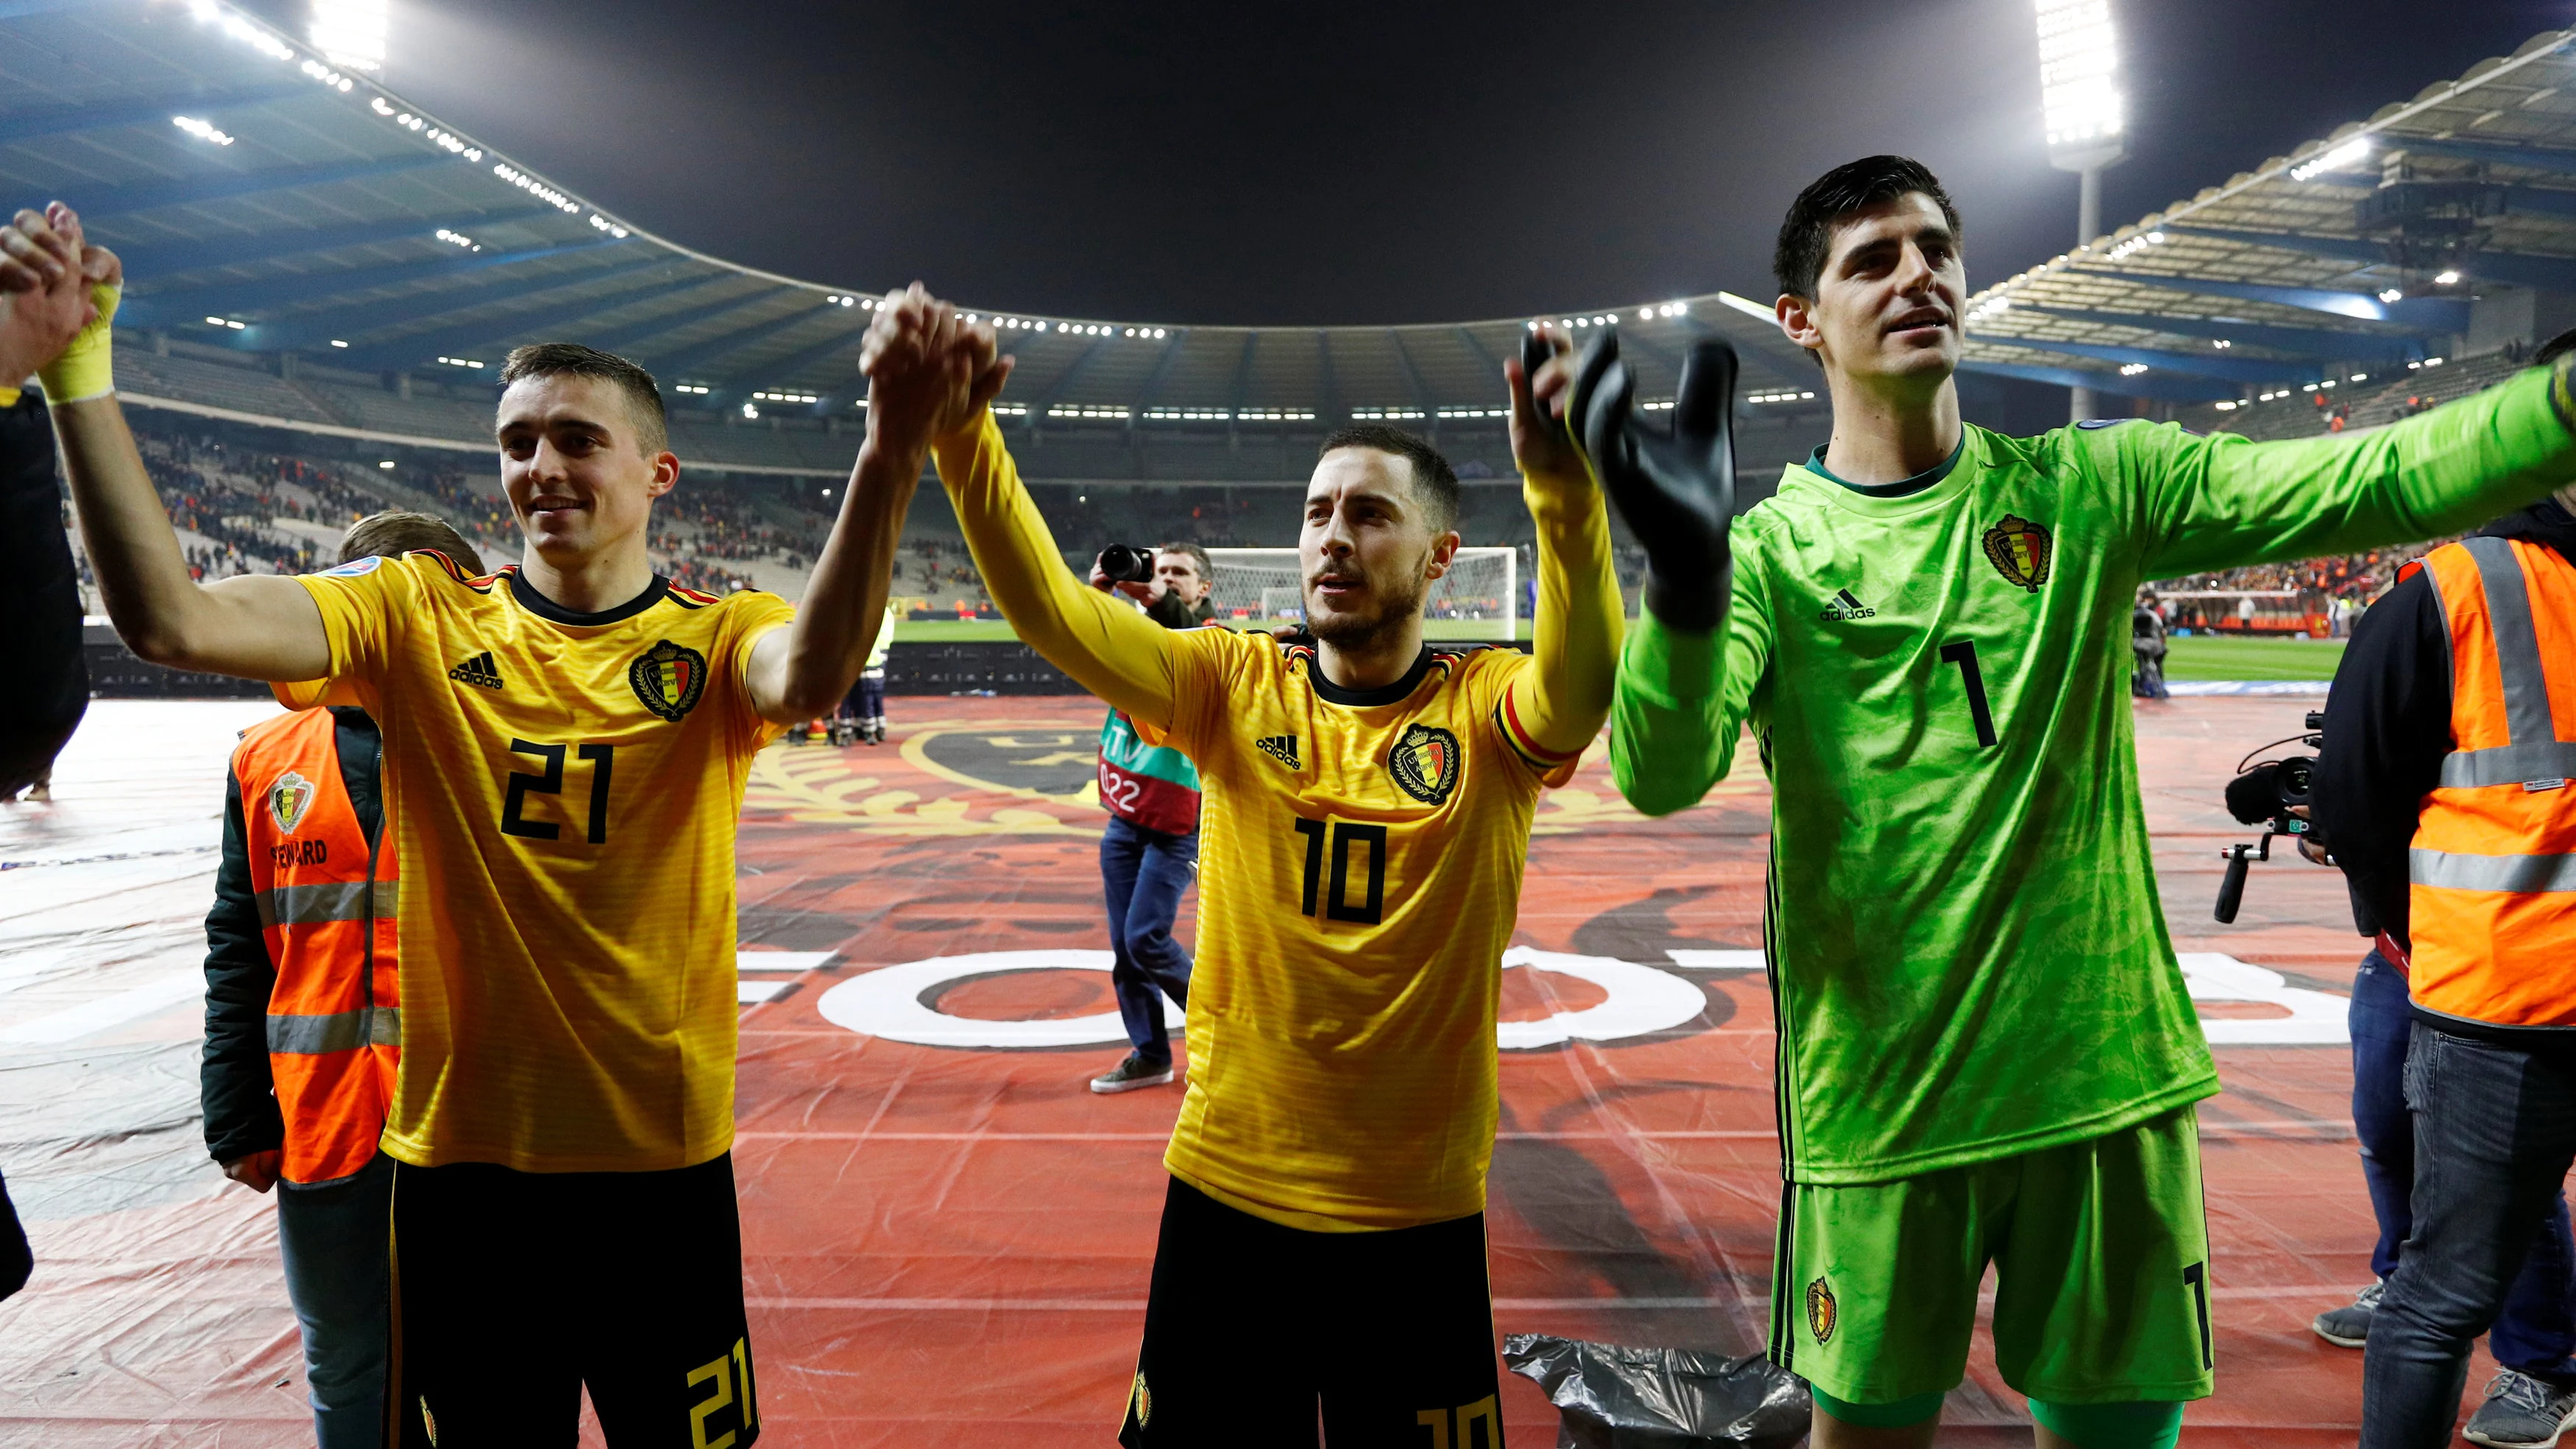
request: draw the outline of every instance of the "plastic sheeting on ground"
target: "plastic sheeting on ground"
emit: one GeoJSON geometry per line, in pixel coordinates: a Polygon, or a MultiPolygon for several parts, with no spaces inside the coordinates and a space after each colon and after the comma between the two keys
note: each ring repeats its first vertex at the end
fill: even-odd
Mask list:
{"type": "MultiPolygon", "coordinates": [[[[893,746],[778,746],[755,764],[739,856],[745,1008],[736,1154],[766,1441],[770,1445],[1098,1447],[1111,1442],[1133,1366],[1177,1090],[1094,1097],[1084,1082],[1120,1055],[1105,972],[1090,765],[1100,708],[1080,700],[896,700],[893,746]],[[954,1023],[937,1045],[866,1032],[885,996],[837,989],[889,968],[981,953],[1028,969],[923,968],[908,1001],[954,1023]]],[[[0,1443],[281,1446],[310,1442],[293,1324],[280,1283],[270,1200],[223,1182],[203,1152],[196,1110],[197,972],[230,737],[262,704],[100,701],[58,772],[55,805],[0,807],[0,1159],[27,1211],[40,1266],[27,1291],[0,1306],[0,1443]]],[[[1758,957],[1769,794],[1747,765],[1694,812],[1649,822],[1620,804],[1599,755],[1542,804],[1504,1004],[1520,1045],[1506,1052],[1488,1221],[1498,1330],[1737,1357],[1761,1350],[1778,1179],[1769,1084],[1774,1033],[1758,957]]],[[[2358,1418],[2360,1356],[2314,1340],[2306,1320],[2367,1282],[2371,1221],[2346,1117],[2347,1056],[2313,1032],[2314,992],[2344,993],[2359,952],[2334,875],[2291,859],[2258,865],[2234,927],[2209,922],[2228,822],[2218,788],[2245,747],[2297,732],[2303,700],[2197,699],[2140,705],[2137,724],[2159,876],[2179,949],[2261,968],[2213,976],[2203,1017],[2233,1024],[2217,1055],[2228,1091],[2203,1105],[2220,1392],[2188,1412],[2189,1445],[2348,1445],[2358,1418]]],[[[1942,1441],[2028,1444],[2028,1421],[1980,1330],[1942,1441]]],[[[1506,1378],[1503,1417],[1515,1443],[1551,1443],[1559,1414],[1535,1384],[1506,1378]]]]}
{"type": "Polygon", "coordinates": [[[1812,1405],[1803,1381],[1758,1355],[1727,1357],[1667,1348],[1600,1344],[1524,1333],[1504,1341],[1506,1367],[1540,1386],[1561,1413],[1557,1449],[1786,1449],[1808,1433],[1812,1405]]]}

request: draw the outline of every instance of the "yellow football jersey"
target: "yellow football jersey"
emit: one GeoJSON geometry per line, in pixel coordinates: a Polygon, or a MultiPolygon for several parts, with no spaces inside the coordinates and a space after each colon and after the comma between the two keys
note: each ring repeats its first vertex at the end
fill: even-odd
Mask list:
{"type": "Polygon", "coordinates": [[[1516,726],[1509,686],[1535,662],[1511,650],[1427,650],[1404,680],[1376,691],[1344,691],[1319,673],[1310,648],[1284,648],[1267,635],[1205,630],[1175,636],[1173,721],[1164,738],[1196,761],[1202,781],[1201,904],[1186,1035],[1190,1078],[1165,1165],[1177,1176],[1233,1207],[1292,1226],[1326,1231],[1410,1226],[1480,1212],[1497,1119],[1496,1019],[1502,954],[1512,937],[1537,791],[1570,778],[1575,757],[1546,751],[1516,726]]]}
{"type": "Polygon", "coordinates": [[[1179,1178],[1238,1209],[1293,1227],[1333,1232],[1402,1228],[1481,1211],[1496,1122],[1500,957],[1512,935],[1536,796],[1542,785],[1562,783],[1608,713],[1621,624],[1605,504],[1589,480],[1524,480],[1538,535],[1534,651],[1426,649],[1407,676],[1382,690],[1350,692],[1323,677],[1310,650],[1220,629],[1168,631],[1074,579],[989,417],[934,446],[935,460],[984,580],[1021,639],[1198,766],[1203,794],[1198,952],[1187,1009],[1188,1088],[1165,1164],[1179,1178]]]}
{"type": "Polygon", "coordinates": [[[656,582],[628,605],[586,616],[559,608],[509,569],[470,579],[434,552],[397,559],[364,559],[300,580],[319,604],[331,644],[330,678],[280,695],[354,700],[375,716],[383,735],[385,789],[407,877],[397,904],[403,956],[404,1063],[382,1145],[393,1157],[421,1166],[476,1160],[528,1171],[654,1171],[698,1164],[731,1145],[737,1014],[735,831],[750,760],[774,732],[752,707],[745,674],[753,642],[793,614],[783,599],[752,591],[720,598],[656,582]]]}

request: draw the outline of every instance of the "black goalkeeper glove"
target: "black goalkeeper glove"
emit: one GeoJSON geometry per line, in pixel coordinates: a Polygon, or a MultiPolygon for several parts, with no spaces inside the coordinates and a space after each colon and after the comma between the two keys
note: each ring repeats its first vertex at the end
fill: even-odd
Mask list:
{"type": "Polygon", "coordinates": [[[1720,339],[1704,339],[1693,346],[1682,367],[1670,432],[1648,429],[1632,410],[1634,375],[1619,359],[1615,332],[1595,337],[1581,360],[1565,416],[1609,497],[1648,555],[1645,603],[1660,621],[1679,630],[1712,631],[1723,618],[1731,578],[1728,534],[1735,508],[1731,415],[1738,364],[1732,347],[1720,339]]]}

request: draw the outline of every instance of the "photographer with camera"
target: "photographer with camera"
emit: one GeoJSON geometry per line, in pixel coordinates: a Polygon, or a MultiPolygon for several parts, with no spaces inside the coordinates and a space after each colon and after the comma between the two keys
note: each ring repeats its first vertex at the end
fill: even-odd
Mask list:
{"type": "MultiPolygon", "coordinates": [[[[1194,764],[1178,750],[1145,740],[1130,717],[1113,708],[1103,723],[1097,768],[1099,800],[1111,817],[1104,830],[1100,855],[1113,957],[1112,986],[1133,1049],[1116,1067],[1090,1081],[1091,1092],[1109,1094],[1169,1083],[1175,1074],[1161,998],[1185,1007],[1193,959],[1171,933],[1182,895],[1197,874],[1199,781],[1194,764]]],[[[1115,544],[1102,551],[1089,576],[1092,588],[1125,594],[1165,628],[1191,628],[1212,618],[1212,567],[1202,547],[1176,542],[1157,549],[1115,544]]]]}
{"type": "Polygon", "coordinates": [[[2376,1299],[2319,1317],[2317,1331],[2340,1343],[2366,1337],[2363,1441],[2371,1449],[2443,1445],[2451,1437],[2474,1338],[2490,1329],[2499,1372],[2466,1433],[2484,1445],[2548,1445],[2576,1418],[2576,1296],[2563,1183],[2576,1156],[2576,785],[2576,488],[2570,488],[2411,563],[2357,624],[2329,696],[2303,854],[2340,866],[2379,937],[2354,990],[2355,1113],[2383,1237],[2373,1267],[2386,1276],[2376,1299]],[[2412,1139],[2393,1112],[2402,1092],[2412,1139]]]}

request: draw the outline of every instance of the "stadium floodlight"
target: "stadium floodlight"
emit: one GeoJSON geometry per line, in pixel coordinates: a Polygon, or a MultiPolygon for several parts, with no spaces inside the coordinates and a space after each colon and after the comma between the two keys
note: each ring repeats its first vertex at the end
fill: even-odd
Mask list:
{"type": "Polygon", "coordinates": [[[2324,173],[2343,169],[2361,162],[2370,155],[2371,143],[2368,137],[2356,137],[2292,168],[2289,174],[2293,180],[2306,181],[2324,173]]]}
{"type": "Polygon", "coordinates": [[[2053,166],[2080,172],[2110,165],[2124,155],[2124,98],[2119,87],[2117,34],[2108,0],[2035,0],[2045,132],[2053,166]]]}
{"type": "Polygon", "coordinates": [[[381,71],[386,58],[389,17],[387,0],[314,0],[307,32],[308,40],[334,64],[371,73],[381,71]]]}
{"type": "Polygon", "coordinates": [[[200,140],[218,146],[228,146],[234,143],[235,138],[202,119],[181,115],[171,117],[175,127],[200,140]]]}
{"type": "MultiPolygon", "coordinates": [[[[2050,165],[2080,174],[2078,243],[2088,246],[2100,231],[2100,171],[2125,159],[2125,100],[2119,82],[2118,36],[2109,0],[2035,0],[2043,122],[2050,165]]],[[[2091,388],[2070,388],[2070,419],[2080,422],[2094,413],[2091,388]]]]}
{"type": "Polygon", "coordinates": [[[2438,285],[2447,286],[2457,284],[2461,279],[2461,274],[2455,269],[2445,269],[2436,275],[2433,280],[2438,285]]]}

